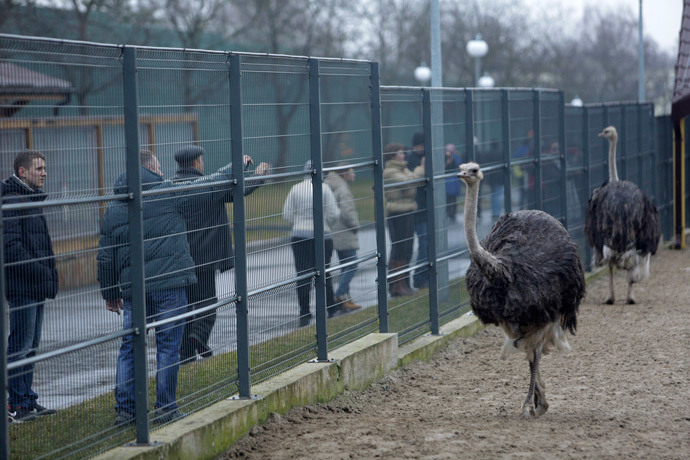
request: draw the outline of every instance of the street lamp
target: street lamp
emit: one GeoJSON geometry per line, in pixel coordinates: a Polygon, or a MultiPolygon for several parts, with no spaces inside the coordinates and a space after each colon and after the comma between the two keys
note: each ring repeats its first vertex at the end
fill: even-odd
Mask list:
{"type": "Polygon", "coordinates": [[[486,42],[481,39],[481,35],[477,34],[474,40],[469,41],[466,46],[466,50],[470,56],[472,56],[475,60],[475,81],[478,86],[480,77],[480,59],[485,56],[488,52],[488,46],[486,42]]]}
{"type": "Polygon", "coordinates": [[[431,78],[432,74],[431,69],[427,67],[425,63],[421,63],[414,71],[414,75],[415,79],[419,81],[423,87],[431,78]]]}
{"type": "Polygon", "coordinates": [[[570,101],[571,106],[577,107],[581,107],[583,106],[583,102],[581,98],[578,97],[580,96],[576,96],[570,101]]]}
{"type": "Polygon", "coordinates": [[[482,88],[493,88],[495,83],[494,79],[487,73],[483,73],[485,74],[478,80],[478,86],[482,88]]]}

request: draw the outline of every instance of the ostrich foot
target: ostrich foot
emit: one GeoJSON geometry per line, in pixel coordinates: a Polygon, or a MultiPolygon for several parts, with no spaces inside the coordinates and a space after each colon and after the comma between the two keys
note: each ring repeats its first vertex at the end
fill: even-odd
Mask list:
{"type": "MultiPolygon", "coordinates": [[[[543,385],[542,381],[535,389],[534,401],[535,409],[537,416],[542,415],[548,411],[549,405],[544,396],[543,389],[542,391],[543,385]]],[[[540,382],[541,380],[540,376],[539,378],[540,382]]]]}
{"type": "Polygon", "coordinates": [[[547,400],[540,400],[535,409],[537,416],[541,416],[542,415],[548,411],[549,405],[546,401],[547,400]]]}
{"type": "Polygon", "coordinates": [[[636,302],[634,298],[630,297],[628,297],[626,301],[627,304],[636,304],[636,302]]]}
{"type": "Polygon", "coordinates": [[[536,418],[539,415],[536,410],[534,404],[530,402],[531,403],[524,403],[522,409],[522,417],[527,420],[536,418]]]}
{"type": "Polygon", "coordinates": [[[613,305],[615,301],[615,298],[611,297],[608,297],[604,302],[604,304],[613,305]]]}

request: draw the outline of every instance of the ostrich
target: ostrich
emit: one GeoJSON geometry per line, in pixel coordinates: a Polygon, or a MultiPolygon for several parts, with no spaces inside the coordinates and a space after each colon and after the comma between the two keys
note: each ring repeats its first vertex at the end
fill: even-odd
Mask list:
{"type": "Polygon", "coordinates": [[[628,284],[627,304],[634,304],[633,284],[648,278],[649,272],[650,256],[656,253],[661,232],[657,210],[639,188],[631,182],[618,180],[616,164],[616,147],[618,136],[615,127],[609,125],[598,135],[609,140],[609,179],[600,187],[594,190],[587,206],[585,218],[585,232],[589,243],[594,249],[594,265],[601,266],[608,264],[610,294],[604,303],[613,304],[615,300],[613,281],[613,266],[628,270],[627,278],[628,284]]]}
{"type": "Polygon", "coordinates": [[[467,186],[464,213],[465,234],[472,261],[465,277],[473,311],[484,324],[496,324],[504,331],[505,341],[501,353],[502,360],[511,352],[524,351],[530,366],[530,380],[528,394],[522,406],[523,418],[534,418],[546,412],[549,406],[545,398],[545,386],[539,371],[540,357],[554,348],[571,351],[564,331],[575,333],[578,307],[585,292],[584,270],[578,254],[578,249],[563,226],[549,214],[535,210],[525,210],[501,216],[480,245],[476,230],[476,219],[479,184],[484,176],[477,163],[468,163],[460,166],[458,176],[467,186]]]}

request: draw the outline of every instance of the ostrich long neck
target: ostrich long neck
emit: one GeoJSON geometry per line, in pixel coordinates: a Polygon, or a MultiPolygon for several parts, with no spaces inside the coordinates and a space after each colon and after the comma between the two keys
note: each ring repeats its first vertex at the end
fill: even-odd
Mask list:
{"type": "Polygon", "coordinates": [[[616,150],[617,138],[613,137],[615,138],[609,139],[609,153],[608,157],[609,165],[609,182],[614,182],[619,181],[617,172],[616,157],[616,150]]]}
{"type": "Polygon", "coordinates": [[[477,235],[476,223],[479,187],[479,183],[471,183],[467,185],[466,199],[464,206],[464,220],[465,234],[469,250],[472,257],[480,268],[487,264],[493,266],[497,264],[497,259],[480,245],[477,235]]]}

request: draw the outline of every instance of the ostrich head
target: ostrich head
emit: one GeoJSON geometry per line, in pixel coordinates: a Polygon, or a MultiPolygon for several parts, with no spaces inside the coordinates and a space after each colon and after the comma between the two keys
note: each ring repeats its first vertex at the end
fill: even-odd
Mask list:
{"type": "Polygon", "coordinates": [[[466,163],[459,166],[459,172],[457,176],[459,178],[469,185],[479,183],[483,178],[483,174],[478,164],[472,162],[470,163],[466,163]]]}
{"type": "Polygon", "coordinates": [[[616,128],[613,126],[608,126],[600,133],[598,135],[599,137],[603,137],[609,140],[610,141],[617,141],[618,136],[616,128]]]}

